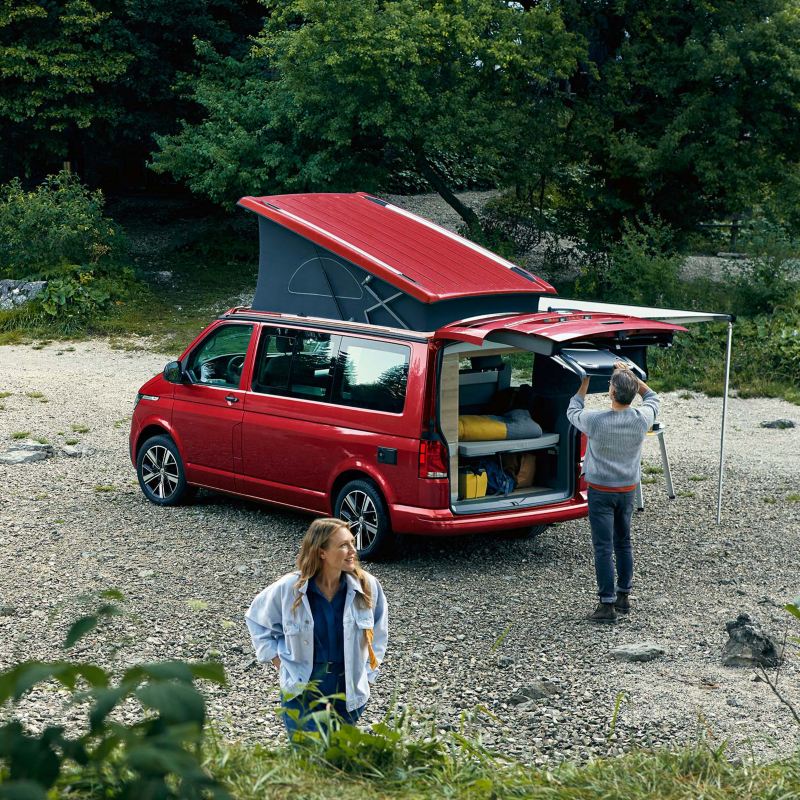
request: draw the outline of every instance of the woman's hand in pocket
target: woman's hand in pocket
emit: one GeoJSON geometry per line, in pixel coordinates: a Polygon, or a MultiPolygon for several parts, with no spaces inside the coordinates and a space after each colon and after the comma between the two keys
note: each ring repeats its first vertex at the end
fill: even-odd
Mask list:
{"type": "Polygon", "coordinates": [[[279,670],[281,664],[280,657],[276,655],[271,661],[276,670],[279,670]]]}

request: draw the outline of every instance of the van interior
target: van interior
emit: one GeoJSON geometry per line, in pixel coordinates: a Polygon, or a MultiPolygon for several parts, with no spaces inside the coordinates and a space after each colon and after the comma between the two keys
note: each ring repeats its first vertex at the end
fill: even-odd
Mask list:
{"type": "MultiPolygon", "coordinates": [[[[564,359],[493,343],[486,342],[481,346],[459,343],[448,346],[442,355],[439,406],[440,428],[449,448],[451,484],[451,505],[455,513],[465,514],[549,504],[568,499],[575,492],[579,435],[567,420],[566,409],[581,380],[564,359]],[[503,420],[527,418],[528,413],[534,424],[532,430],[516,429],[510,423],[503,432],[503,420]]],[[[603,390],[599,382],[595,390],[603,390]]]]}

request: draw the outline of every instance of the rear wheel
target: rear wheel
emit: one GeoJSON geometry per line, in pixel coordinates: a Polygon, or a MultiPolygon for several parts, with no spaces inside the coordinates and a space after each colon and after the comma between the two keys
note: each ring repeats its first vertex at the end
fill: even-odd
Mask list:
{"type": "Polygon", "coordinates": [[[166,435],[159,435],[147,439],[140,448],[137,458],[137,475],[140,486],[146,498],[157,505],[168,506],[177,505],[192,494],[192,487],[187,485],[182,460],[174,441],[166,435]]]}
{"type": "Polygon", "coordinates": [[[364,480],[353,480],[344,485],[337,497],[334,508],[334,515],[348,523],[355,538],[359,557],[367,559],[376,557],[383,552],[391,540],[392,536],[389,518],[384,500],[375,486],[364,480]]]}
{"type": "Polygon", "coordinates": [[[526,528],[514,529],[508,532],[510,539],[530,540],[534,540],[540,537],[547,529],[550,525],[544,524],[539,525],[534,525],[526,528]]]}

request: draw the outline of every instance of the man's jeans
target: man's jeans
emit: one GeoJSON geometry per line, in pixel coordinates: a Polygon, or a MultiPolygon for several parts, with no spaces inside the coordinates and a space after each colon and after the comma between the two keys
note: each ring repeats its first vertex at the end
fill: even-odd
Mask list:
{"type": "Polygon", "coordinates": [[[623,492],[607,492],[588,487],[588,513],[591,530],[599,598],[601,603],[613,603],[616,599],[616,592],[630,592],[633,574],[633,560],[630,536],[630,524],[633,511],[635,491],[623,492]],[[616,557],[616,589],[614,561],[616,557]]]}

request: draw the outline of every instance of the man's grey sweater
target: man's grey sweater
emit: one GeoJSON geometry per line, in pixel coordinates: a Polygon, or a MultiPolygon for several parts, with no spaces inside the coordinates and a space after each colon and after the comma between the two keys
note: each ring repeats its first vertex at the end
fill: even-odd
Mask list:
{"type": "Polygon", "coordinates": [[[584,464],[584,473],[588,483],[610,488],[633,486],[639,482],[642,443],[647,432],[655,421],[659,408],[659,398],[655,392],[648,389],[644,394],[641,406],[618,411],[610,410],[585,410],[583,398],[577,394],[571,398],[567,411],[567,417],[572,425],[587,435],[588,443],[584,464]]]}

